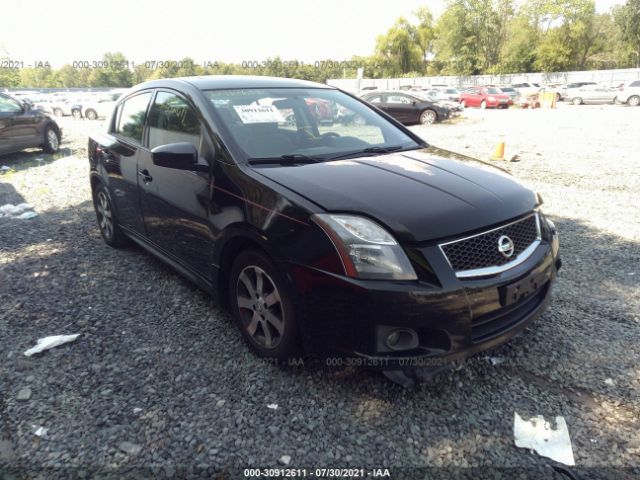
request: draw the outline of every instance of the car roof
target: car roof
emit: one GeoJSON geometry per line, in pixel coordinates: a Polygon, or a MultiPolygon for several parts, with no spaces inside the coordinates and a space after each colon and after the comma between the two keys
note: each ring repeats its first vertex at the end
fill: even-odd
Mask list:
{"type": "Polygon", "coordinates": [[[213,76],[200,76],[182,77],[149,81],[139,85],[147,88],[160,87],[168,87],[189,84],[201,90],[230,89],[261,88],[315,88],[334,89],[334,87],[324,84],[303,80],[287,78],[262,76],[222,75],[217,75],[213,76]]]}

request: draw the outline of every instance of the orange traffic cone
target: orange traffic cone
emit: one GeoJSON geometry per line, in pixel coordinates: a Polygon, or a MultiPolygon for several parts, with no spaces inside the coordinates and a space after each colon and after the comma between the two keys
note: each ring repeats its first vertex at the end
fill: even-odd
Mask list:
{"type": "Polygon", "coordinates": [[[496,146],[492,159],[495,160],[504,160],[505,142],[499,142],[496,146]]]}

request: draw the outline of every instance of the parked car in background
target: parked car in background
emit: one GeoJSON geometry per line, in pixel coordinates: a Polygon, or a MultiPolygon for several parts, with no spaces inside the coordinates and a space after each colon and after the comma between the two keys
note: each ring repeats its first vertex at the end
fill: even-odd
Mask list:
{"type": "Polygon", "coordinates": [[[513,101],[510,96],[501,92],[499,88],[495,87],[471,87],[461,93],[460,100],[464,107],[479,107],[483,109],[488,108],[501,108],[505,109],[512,105],[513,101]]]}
{"type": "Polygon", "coordinates": [[[519,95],[525,97],[539,93],[541,89],[539,84],[535,83],[524,82],[522,83],[515,83],[510,86],[515,89],[519,95]]]}
{"type": "Polygon", "coordinates": [[[574,82],[568,83],[561,87],[560,87],[559,91],[561,100],[566,100],[569,96],[569,91],[574,90],[587,85],[596,85],[598,84],[595,82],[584,81],[586,82],[574,82]]]}
{"type": "Polygon", "coordinates": [[[460,102],[450,100],[450,96],[437,89],[430,90],[426,90],[414,91],[412,93],[419,97],[435,103],[444,107],[449,108],[453,112],[459,112],[464,110],[464,108],[460,102]]]}
{"type": "Polygon", "coordinates": [[[27,148],[41,147],[48,153],[53,153],[59,150],[62,134],[61,130],[53,118],[41,110],[31,108],[30,102],[21,101],[6,94],[0,94],[0,154],[7,154],[27,148]]]}
{"type": "MultiPolygon", "coordinates": [[[[505,343],[532,323],[548,307],[556,274],[561,265],[556,227],[541,211],[541,197],[508,174],[471,158],[428,145],[424,140],[365,102],[323,84],[283,78],[220,76],[156,80],[133,87],[116,105],[116,114],[103,133],[91,136],[88,144],[89,182],[100,232],[107,245],[120,248],[132,240],[211,294],[218,303],[228,307],[248,346],[259,356],[282,360],[307,354],[347,357],[384,370],[387,376],[400,381],[406,368],[446,365],[505,343]],[[310,114],[306,99],[322,99],[352,112],[362,120],[351,125],[320,126],[310,114]],[[294,110],[294,128],[286,122],[282,110],[294,110]]],[[[121,288],[127,288],[128,278],[120,277],[121,288]]],[[[230,356],[237,346],[228,346],[230,356]]]]}
{"type": "Polygon", "coordinates": [[[404,92],[390,92],[377,92],[367,94],[361,97],[366,101],[373,104],[397,120],[405,124],[413,124],[417,123],[426,124],[430,124],[442,121],[451,117],[451,109],[439,105],[435,102],[404,92]]]}
{"type": "Polygon", "coordinates": [[[516,99],[519,97],[519,93],[514,89],[516,88],[505,86],[499,86],[501,87],[497,87],[500,89],[501,93],[508,95],[512,102],[513,103],[515,103],[516,99]]]}
{"type": "Polygon", "coordinates": [[[627,85],[620,91],[619,90],[616,96],[616,102],[625,103],[631,106],[636,106],[640,105],[640,80],[636,80],[631,82],[627,85]]]}
{"type": "Polygon", "coordinates": [[[586,85],[582,87],[574,89],[569,89],[567,93],[567,100],[571,102],[573,105],[590,104],[598,104],[615,103],[616,98],[621,93],[617,90],[599,85],[586,85]]]}
{"type": "Polygon", "coordinates": [[[76,104],[71,107],[72,113],[75,118],[81,118],[83,117],[89,120],[94,120],[107,118],[111,113],[121,93],[109,93],[107,94],[103,94],[95,98],[87,98],[76,104]]]}

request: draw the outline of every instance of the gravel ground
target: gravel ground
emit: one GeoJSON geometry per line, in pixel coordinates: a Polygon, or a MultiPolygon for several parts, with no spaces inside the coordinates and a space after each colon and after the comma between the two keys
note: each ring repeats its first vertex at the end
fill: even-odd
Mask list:
{"type": "Polygon", "coordinates": [[[313,360],[302,367],[282,367],[263,362],[248,352],[228,314],[213,305],[207,296],[137,247],[118,251],[105,247],[96,228],[87,179],[86,136],[101,123],[64,119],[64,152],[56,158],[34,151],[0,158],[11,170],[0,173],[0,204],[30,202],[39,216],[30,220],[0,219],[0,478],[53,478],[135,478],[162,477],[243,478],[240,468],[282,466],[289,455],[291,467],[389,467],[393,478],[564,478],[549,468],[552,462],[513,444],[513,414],[565,416],[573,444],[578,478],[638,478],[640,463],[639,415],[640,411],[640,237],[638,139],[640,108],[563,106],[557,110],[469,111],[453,124],[411,127],[435,145],[487,159],[498,141],[505,141],[507,156],[519,155],[520,162],[496,162],[542,193],[546,210],[560,229],[564,264],[556,286],[552,308],[522,336],[490,354],[504,361],[494,366],[484,357],[470,359],[462,369],[442,374],[413,390],[404,389],[373,372],[355,369],[329,370],[313,360]],[[21,354],[40,337],[64,333],[82,333],[76,341],[31,358],[21,354]],[[42,437],[35,433],[40,426],[47,430],[42,437]]]}

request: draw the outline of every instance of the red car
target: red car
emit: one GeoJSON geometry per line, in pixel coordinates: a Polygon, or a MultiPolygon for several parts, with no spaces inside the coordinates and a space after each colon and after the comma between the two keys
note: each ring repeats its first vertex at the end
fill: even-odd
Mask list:
{"type": "Polygon", "coordinates": [[[495,108],[507,108],[514,103],[510,96],[504,93],[497,87],[472,87],[460,94],[460,103],[466,107],[495,108]]]}

